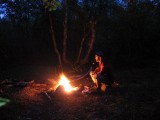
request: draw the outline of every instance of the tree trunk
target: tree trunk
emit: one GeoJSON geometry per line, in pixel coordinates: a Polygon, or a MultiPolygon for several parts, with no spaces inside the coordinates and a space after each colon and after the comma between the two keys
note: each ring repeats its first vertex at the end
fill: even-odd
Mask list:
{"type": "Polygon", "coordinates": [[[62,67],[62,62],[60,53],[57,47],[55,36],[54,30],[53,27],[53,23],[51,15],[49,13],[49,18],[50,26],[51,34],[54,47],[54,50],[58,57],[59,65],[60,65],[60,69],[63,70],[62,67]]]}
{"type": "Polygon", "coordinates": [[[91,39],[89,43],[89,47],[87,52],[84,58],[80,63],[82,65],[87,63],[88,61],[89,56],[91,51],[93,47],[93,45],[95,41],[95,37],[96,33],[95,26],[96,22],[91,20],[90,23],[91,35],[91,39]]]}
{"type": "Polygon", "coordinates": [[[86,34],[86,30],[85,27],[86,29],[85,23],[83,24],[84,28],[84,35],[81,41],[80,47],[77,58],[75,64],[78,64],[80,60],[81,52],[82,52],[83,44],[87,36],[89,35],[90,31],[90,29],[86,34]]]}
{"type": "Polygon", "coordinates": [[[67,0],[64,0],[65,16],[64,21],[63,27],[64,25],[64,32],[63,45],[63,55],[62,53],[64,63],[66,64],[70,63],[69,62],[66,57],[67,47],[67,36],[68,30],[67,32],[68,26],[67,27],[68,20],[67,22],[68,15],[68,11],[67,0]]]}

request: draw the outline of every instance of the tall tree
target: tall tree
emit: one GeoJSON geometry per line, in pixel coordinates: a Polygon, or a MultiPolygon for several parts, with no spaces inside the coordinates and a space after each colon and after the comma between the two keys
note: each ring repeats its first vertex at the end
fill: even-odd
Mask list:
{"type": "Polygon", "coordinates": [[[55,36],[55,32],[53,26],[53,22],[52,18],[53,18],[51,13],[57,9],[60,5],[60,3],[55,0],[44,0],[44,2],[45,8],[49,11],[48,15],[49,15],[50,29],[53,42],[54,48],[55,51],[58,57],[59,65],[60,65],[60,69],[63,70],[62,64],[62,60],[61,55],[57,47],[56,39],[55,36]]]}
{"type": "Polygon", "coordinates": [[[64,20],[63,27],[64,25],[64,30],[63,34],[64,32],[63,39],[63,51],[62,55],[63,57],[63,62],[64,60],[65,64],[69,64],[69,62],[66,57],[67,47],[67,41],[68,27],[68,5],[67,0],[64,0],[64,9],[65,7],[64,11],[65,10],[64,20]]]}

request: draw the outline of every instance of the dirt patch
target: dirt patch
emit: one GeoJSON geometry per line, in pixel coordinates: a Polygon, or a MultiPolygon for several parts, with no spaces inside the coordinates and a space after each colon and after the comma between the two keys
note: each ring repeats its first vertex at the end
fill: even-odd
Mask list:
{"type": "MultiPolygon", "coordinates": [[[[0,107],[1,119],[2,120],[62,120],[113,120],[111,119],[118,120],[122,120],[120,119],[127,120],[131,119],[146,120],[159,120],[159,105],[160,101],[159,94],[159,85],[157,84],[159,80],[159,69],[155,68],[150,68],[146,69],[131,69],[123,71],[116,72],[116,77],[121,85],[117,88],[108,88],[107,93],[99,94],[93,94],[83,95],[81,91],[74,93],[69,94],[67,93],[55,93],[51,91],[49,92],[51,85],[47,83],[35,83],[28,86],[22,87],[13,87],[1,89],[2,91],[0,97],[7,98],[11,101],[7,105],[0,107]]],[[[90,84],[91,82],[89,78],[85,78],[78,83],[86,84],[90,84]]]]}

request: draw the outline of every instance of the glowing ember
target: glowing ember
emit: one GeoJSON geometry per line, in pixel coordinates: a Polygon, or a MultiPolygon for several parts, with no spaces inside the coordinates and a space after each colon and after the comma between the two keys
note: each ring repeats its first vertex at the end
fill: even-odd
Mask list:
{"type": "Polygon", "coordinates": [[[60,77],[59,84],[60,85],[64,86],[65,91],[70,92],[77,89],[76,87],[73,88],[69,82],[71,82],[67,79],[68,78],[64,76],[66,75],[62,74],[60,77]]]}

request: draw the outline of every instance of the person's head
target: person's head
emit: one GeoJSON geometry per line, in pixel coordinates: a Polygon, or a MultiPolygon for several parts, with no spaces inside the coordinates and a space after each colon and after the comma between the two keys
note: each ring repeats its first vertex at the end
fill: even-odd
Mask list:
{"type": "Polygon", "coordinates": [[[98,62],[102,61],[103,56],[103,52],[101,51],[99,51],[95,53],[95,61],[98,62]]]}

